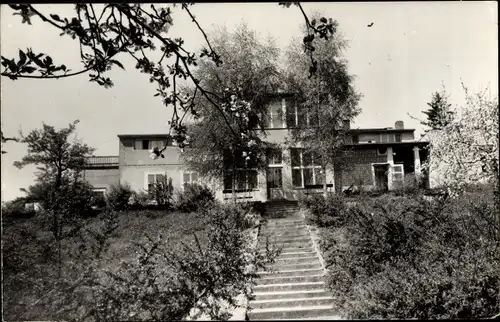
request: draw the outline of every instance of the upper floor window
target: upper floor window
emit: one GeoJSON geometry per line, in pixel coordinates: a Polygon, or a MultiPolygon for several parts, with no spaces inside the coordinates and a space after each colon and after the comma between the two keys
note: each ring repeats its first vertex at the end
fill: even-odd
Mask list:
{"type": "Polygon", "coordinates": [[[273,101],[269,104],[268,111],[267,127],[270,128],[283,128],[284,124],[283,123],[283,106],[284,100],[276,100],[278,101],[273,101]]]}
{"type": "Polygon", "coordinates": [[[304,187],[312,185],[319,185],[324,183],[324,175],[322,169],[320,156],[310,152],[305,151],[304,149],[296,148],[292,148],[291,151],[292,183],[294,187],[304,187]]]}
{"type": "Polygon", "coordinates": [[[149,150],[154,148],[155,147],[159,148],[159,149],[163,148],[165,144],[165,140],[161,140],[156,139],[156,140],[145,139],[135,140],[135,150],[149,150]]]}
{"type": "Polygon", "coordinates": [[[401,133],[396,133],[395,136],[395,142],[401,142],[401,137],[402,137],[401,133]]]}
{"type": "Polygon", "coordinates": [[[319,116],[315,114],[312,110],[308,109],[301,105],[290,99],[286,103],[287,117],[286,121],[288,128],[294,128],[315,127],[320,125],[320,120],[319,116]]]}
{"type": "Polygon", "coordinates": [[[383,143],[394,143],[395,141],[395,137],[393,133],[384,133],[380,134],[380,142],[383,143]]]}
{"type": "Polygon", "coordinates": [[[353,144],[358,144],[359,142],[359,135],[355,134],[352,136],[352,140],[353,144]]]}

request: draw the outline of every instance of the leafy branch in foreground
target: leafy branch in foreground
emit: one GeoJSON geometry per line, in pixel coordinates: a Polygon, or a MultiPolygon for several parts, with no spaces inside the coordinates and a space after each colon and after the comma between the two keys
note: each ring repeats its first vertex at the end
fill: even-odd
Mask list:
{"type": "MultiPolygon", "coordinates": [[[[198,65],[198,60],[204,57],[214,62],[219,67],[223,66],[220,55],[215,52],[205,32],[189,8],[194,4],[185,3],[180,5],[182,10],[186,12],[203,36],[207,47],[202,48],[199,54],[186,50],[183,38],[171,38],[167,36],[169,29],[173,24],[171,8],[177,5],[161,7],[151,4],[149,9],[145,4],[125,4],[115,3],[100,5],[77,3],[75,7],[76,16],[64,17],[54,13],[46,14],[29,4],[12,4],[8,6],[16,12],[12,14],[21,16],[22,22],[31,25],[35,16],[44,22],[61,31],[60,36],[67,36],[79,41],[79,52],[83,68],[74,72],[64,64],[56,64],[50,55],[39,53],[30,48],[19,50],[19,58],[0,57],[4,69],[0,74],[15,81],[20,78],[43,79],[59,79],[88,73],[90,81],[106,88],[113,86],[113,81],[104,75],[115,66],[125,69],[118,57],[122,53],[133,57],[136,62],[135,68],[148,75],[150,82],[157,85],[155,96],[161,97],[164,105],[173,105],[173,114],[170,123],[169,134],[173,131],[180,147],[186,144],[186,127],[182,125],[183,118],[188,112],[195,116],[197,112],[195,106],[196,96],[201,96],[224,116],[224,111],[215,95],[203,88],[191,70],[198,65]],[[180,80],[193,82],[197,90],[192,96],[182,96],[177,88],[180,80]]],[[[299,3],[293,3],[299,7],[305,18],[308,34],[304,39],[304,48],[311,60],[310,77],[316,72],[317,63],[313,56],[313,45],[314,35],[327,39],[336,31],[335,22],[322,17],[318,22],[314,20],[310,21],[299,3]]],[[[226,125],[230,128],[233,135],[238,138],[238,131],[226,120],[226,125]]],[[[154,151],[159,157],[162,151],[154,151]]],[[[289,7],[290,3],[280,4],[289,7]]],[[[228,98],[227,104],[231,103],[228,98]]]]}

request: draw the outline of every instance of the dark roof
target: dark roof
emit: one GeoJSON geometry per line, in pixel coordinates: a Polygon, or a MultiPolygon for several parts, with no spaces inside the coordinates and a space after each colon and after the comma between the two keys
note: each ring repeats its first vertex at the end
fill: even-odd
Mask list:
{"type": "Polygon", "coordinates": [[[161,134],[122,134],[116,135],[120,138],[167,138],[170,136],[167,134],[163,133],[161,134]]]}
{"type": "Polygon", "coordinates": [[[350,129],[349,132],[354,133],[385,133],[404,132],[413,132],[416,130],[414,129],[405,129],[385,128],[364,128],[362,129],[350,129]]]}

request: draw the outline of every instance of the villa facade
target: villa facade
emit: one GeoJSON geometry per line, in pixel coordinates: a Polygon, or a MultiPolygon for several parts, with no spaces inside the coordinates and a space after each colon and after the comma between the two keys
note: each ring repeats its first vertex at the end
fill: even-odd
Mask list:
{"type": "MultiPolygon", "coordinates": [[[[415,141],[414,129],[405,129],[402,121],[398,121],[393,128],[349,129],[344,149],[345,155],[343,162],[323,175],[321,166],[314,156],[307,153],[300,148],[291,148],[275,149],[268,153],[266,170],[246,170],[235,189],[236,198],[251,201],[267,201],[279,199],[295,200],[304,195],[324,192],[325,179],[328,192],[338,192],[355,187],[368,190],[375,189],[393,189],[402,183],[407,174],[421,174],[421,164],[427,157],[426,142],[415,141]]],[[[97,192],[103,192],[117,182],[128,183],[134,191],[147,191],[151,184],[164,177],[171,178],[175,190],[182,190],[185,184],[196,183],[205,183],[215,191],[217,199],[221,200],[233,198],[233,189],[230,175],[221,178],[220,183],[202,182],[202,177],[184,166],[181,159],[181,150],[166,134],[118,134],[119,143],[118,156],[92,157],[88,159],[85,175],[88,182],[94,186],[97,192]],[[151,159],[149,150],[155,147],[162,148],[168,142],[163,158],[151,159]]],[[[294,106],[287,106],[289,101],[285,96],[269,105],[270,118],[266,130],[266,141],[278,145],[283,144],[289,134],[290,129],[305,121],[294,106]]],[[[343,126],[350,126],[347,121],[343,126]]]]}

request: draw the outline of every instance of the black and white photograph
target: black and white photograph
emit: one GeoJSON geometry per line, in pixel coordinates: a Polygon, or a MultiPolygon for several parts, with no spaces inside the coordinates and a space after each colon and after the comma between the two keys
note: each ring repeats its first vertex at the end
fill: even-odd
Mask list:
{"type": "Polygon", "coordinates": [[[2,321],[173,321],[475,319],[500,319],[500,242],[498,1],[334,1],[330,2],[70,3],[16,3],[0,5],[2,321]]]}

